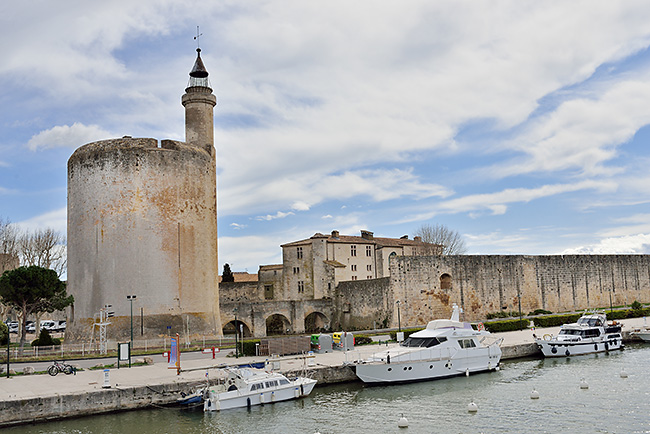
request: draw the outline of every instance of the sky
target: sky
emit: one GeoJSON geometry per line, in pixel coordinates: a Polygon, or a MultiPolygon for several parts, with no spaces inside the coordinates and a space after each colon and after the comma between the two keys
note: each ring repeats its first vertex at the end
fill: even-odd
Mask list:
{"type": "Polygon", "coordinates": [[[201,54],[218,101],[214,121],[218,177],[219,270],[228,262],[233,271],[257,272],[259,265],[282,263],[281,244],[336,230],[350,236],[366,229],[381,237],[412,236],[420,226],[441,224],[463,235],[469,254],[522,254],[529,255],[650,253],[650,5],[648,1],[356,1],[304,2],[283,1],[113,0],[104,2],[34,0],[0,2],[0,217],[28,230],[51,228],[66,233],[67,161],[76,148],[92,141],[125,136],[184,140],[184,112],[180,101],[196,56],[198,25],[201,54]]]}

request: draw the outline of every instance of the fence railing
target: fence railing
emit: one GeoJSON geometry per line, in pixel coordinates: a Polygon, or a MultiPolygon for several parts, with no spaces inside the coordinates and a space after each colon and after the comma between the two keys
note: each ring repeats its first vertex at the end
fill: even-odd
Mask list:
{"type": "MultiPolygon", "coordinates": [[[[67,360],[95,356],[100,357],[104,355],[101,351],[99,342],[91,342],[89,343],[65,343],[55,346],[31,346],[28,342],[21,351],[19,347],[10,347],[10,360],[28,360],[36,358],[46,358],[67,360]]],[[[234,337],[203,336],[202,338],[189,341],[181,339],[181,348],[186,350],[193,349],[234,347],[235,341],[234,337]]],[[[170,348],[170,337],[154,339],[134,340],[132,349],[133,353],[145,353],[157,351],[164,352],[170,348]]],[[[108,339],[107,344],[107,350],[109,354],[115,354],[119,342],[129,342],[129,340],[119,341],[108,339]]],[[[5,348],[0,348],[0,361],[6,362],[7,353],[5,348]]]]}

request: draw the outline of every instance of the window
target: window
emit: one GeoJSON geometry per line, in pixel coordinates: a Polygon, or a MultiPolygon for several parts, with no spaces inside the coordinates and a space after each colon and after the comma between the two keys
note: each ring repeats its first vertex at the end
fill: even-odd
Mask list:
{"type": "Polygon", "coordinates": [[[356,245],[351,245],[351,256],[356,257],[356,245]]]}
{"type": "Polygon", "coordinates": [[[264,290],[265,299],[273,299],[273,285],[265,285],[264,288],[265,292],[264,290]]]}
{"type": "Polygon", "coordinates": [[[304,281],[298,281],[298,292],[300,293],[304,293],[304,281]]]}
{"type": "Polygon", "coordinates": [[[352,275],[351,280],[355,281],[353,280],[357,280],[357,276],[353,276],[352,275]]]}
{"type": "Polygon", "coordinates": [[[293,267],[293,274],[299,274],[300,270],[300,268],[298,267],[293,267]]]}
{"type": "Polygon", "coordinates": [[[303,248],[301,247],[297,247],[297,259],[302,259],[303,257],[303,248]]]}
{"type": "Polygon", "coordinates": [[[463,348],[471,348],[476,347],[476,345],[473,339],[464,339],[458,341],[460,347],[463,348]]]}
{"type": "Polygon", "coordinates": [[[374,277],[372,275],[368,275],[367,278],[367,279],[371,279],[374,277]]]}
{"type": "Polygon", "coordinates": [[[357,271],[357,266],[356,264],[352,264],[351,267],[351,271],[357,271]]]}
{"type": "Polygon", "coordinates": [[[366,255],[367,257],[371,257],[372,255],[372,247],[370,246],[366,246],[366,255]]]}
{"type": "Polygon", "coordinates": [[[367,265],[367,271],[372,271],[372,265],[367,265]]]}

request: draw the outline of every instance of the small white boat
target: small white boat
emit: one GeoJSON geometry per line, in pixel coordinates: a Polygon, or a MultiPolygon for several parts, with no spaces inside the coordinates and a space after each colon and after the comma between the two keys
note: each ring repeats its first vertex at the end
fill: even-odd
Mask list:
{"type": "Polygon", "coordinates": [[[646,319],[644,316],[644,323],[643,327],[639,328],[633,330],[630,334],[638,337],[644,341],[649,342],[650,342],[650,328],[646,323],[646,319]]]}
{"type": "Polygon", "coordinates": [[[418,381],[435,379],[498,369],[502,352],[499,346],[503,339],[495,339],[491,334],[483,329],[474,330],[470,323],[459,322],[459,307],[454,304],[451,319],[440,319],[429,322],[426,329],[412,334],[398,347],[377,353],[365,361],[356,364],[356,374],[364,383],[394,383],[418,381]]]}
{"type": "Polygon", "coordinates": [[[234,408],[246,407],[295,399],[309,395],[318,381],[304,377],[299,377],[293,380],[289,380],[282,374],[255,369],[241,368],[225,368],[227,375],[225,383],[208,389],[204,400],[204,411],[216,411],[234,408]]]}
{"type": "Polygon", "coordinates": [[[615,322],[608,324],[605,313],[591,312],[580,317],[576,323],[562,325],[559,334],[555,336],[547,334],[540,338],[533,335],[535,341],[545,357],[562,357],[595,353],[623,349],[621,330],[621,325],[615,322]]]}

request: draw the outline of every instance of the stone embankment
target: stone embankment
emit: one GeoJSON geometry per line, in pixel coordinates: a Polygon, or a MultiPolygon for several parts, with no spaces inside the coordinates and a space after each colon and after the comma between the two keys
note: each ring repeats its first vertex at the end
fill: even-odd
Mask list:
{"type": "MultiPolygon", "coordinates": [[[[0,427],[49,420],[167,405],[172,404],[183,394],[204,386],[206,382],[214,385],[219,379],[219,367],[226,363],[233,363],[234,359],[220,359],[216,365],[212,359],[183,361],[183,371],[178,376],[175,370],[168,369],[161,356],[157,356],[155,365],[110,370],[107,379],[104,371],[85,371],[69,376],[28,375],[0,379],[0,427]]],[[[374,346],[365,346],[346,353],[338,352],[317,355],[313,358],[285,358],[280,361],[280,371],[290,376],[305,375],[318,380],[319,385],[358,381],[350,362],[364,359],[380,348],[374,346]]],[[[504,339],[502,344],[503,360],[540,355],[532,339],[532,331],[526,330],[497,334],[504,339]]],[[[539,335],[558,332],[558,327],[535,331],[539,335]]],[[[627,320],[627,329],[640,326],[642,321],[627,320]]],[[[251,363],[261,358],[241,358],[238,363],[251,363]]],[[[624,340],[631,340],[627,332],[624,340]]]]}

